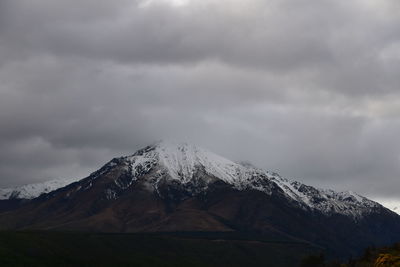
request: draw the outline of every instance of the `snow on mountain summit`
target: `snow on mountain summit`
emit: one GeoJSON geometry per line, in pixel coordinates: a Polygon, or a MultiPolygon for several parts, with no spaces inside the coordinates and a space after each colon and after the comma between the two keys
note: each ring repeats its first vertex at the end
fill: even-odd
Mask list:
{"type": "Polygon", "coordinates": [[[243,166],[242,166],[211,152],[191,144],[185,143],[178,144],[166,142],[161,142],[156,145],[155,151],[158,155],[159,161],[168,171],[172,178],[181,180],[184,182],[190,181],[193,177],[197,167],[202,166],[207,173],[219,178],[228,183],[232,183],[239,182],[240,176],[240,172],[244,170],[243,166]]]}

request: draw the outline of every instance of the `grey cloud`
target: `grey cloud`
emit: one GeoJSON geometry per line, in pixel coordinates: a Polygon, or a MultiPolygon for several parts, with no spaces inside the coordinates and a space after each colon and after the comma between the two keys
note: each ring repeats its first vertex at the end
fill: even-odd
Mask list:
{"type": "Polygon", "coordinates": [[[140,2],[117,1],[111,5],[106,1],[84,1],[80,7],[62,1],[56,4],[50,1],[39,1],[35,6],[25,1],[5,1],[6,18],[4,34],[6,54],[16,58],[47,54],[59,57],[74,57],[128,64],[183,65],[188,67],[206,61],[220,61],[239,68],[260,68],[271,73],[296,76],[306,71],[317,87],[341,93],[359,96],[393,92],[397,90],[398,74],[392,71],[398,62],[391,59],[381,60],[381,56],[391,45],[399,42],[398,18],[396,10],[383,5],[369,6],[361,1],[350,2],[342,1],[272,1],[266,2],[253,0],[246,4],[241,4],[236,1],[221,2],[205,1],[201,3],[194,1],[184,8],[175,8],[163,2],[140,8],[140,2]]]}
{"type": "MultiPolygon", "coordinates": [[[[350,54],[364,52],[368,45],[380,46],[380,39],[393,32],[395,28],[378,20],[376,12],[369,10],[357,11],[363,4],[347,4],[343,1],[281,1],[271,1],[267,3],[252,0],[248,3],[257,7],[241,13],[234,9],[227,7],[230,3],[207,1],[203,5],[195,2],[183,11],[165,4],[158,4],[143,8],[138,5],[128,5],[126,1],[118,1],[112,5],[103,0],[95,4],[91,1],[83,1],[83,7],[59,2],[55,4],[50,1],[41,1],[33,6],[25,1],[13,1],[8,11],[9,25],[8,37],[14,42],[19,41],[19,45],[47,53],[72,55],[108,59],[125,62],[175,63],[173,62],[199,61],[215,58],[240,65],[259,65],[269,68],[290,68],[323,63],[332,64],[342,53],[342,60],[350,54]],[[20,30],[23,34],[15,34],[13,30],[20,30]]],[[[232,1],[232,6],[240,6],[236,1],[232,1]]]]}

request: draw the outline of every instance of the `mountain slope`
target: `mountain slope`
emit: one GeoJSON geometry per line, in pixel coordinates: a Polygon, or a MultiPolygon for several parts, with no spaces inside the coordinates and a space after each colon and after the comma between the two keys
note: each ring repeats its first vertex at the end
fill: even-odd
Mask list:
{"type": "Polygon", "coordinates": [[[20,208],[0,215],[0,229],[33,229],[70,230],[112,232],[180,232],[185,231],[253,233],[275,239],[308,242],[324,247],[329,253],[342,256],[356,253],[366,246],[372,244],[384,244],[400,240],[400,217],[377,203],[351,192],[339,192],[319,189],[296,182],[287,180],[274,173],[267,172],[248,165],[238,164],[200,148],[187,144],[174,144],[162,142],[142,149],[130,156],[113,159],[100,169],[84,179],[34,199],[20,208]]]}

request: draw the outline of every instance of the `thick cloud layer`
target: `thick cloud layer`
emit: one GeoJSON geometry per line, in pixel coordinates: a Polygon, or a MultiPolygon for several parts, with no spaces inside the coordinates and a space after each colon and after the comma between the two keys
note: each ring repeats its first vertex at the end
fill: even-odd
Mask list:
{"type": "Polygon", "coordinates": [[[115,156],[130,154],[140,147],[159,139],[189,140],[234,160],[248,160],[259,166],[313,185],[355,191],[377,198],[400,199],[400,144],[396,141],[400,135],[400,3],[396,0],[334,0],[247,0],[158,0],[128,1],[84,0],[80,2],[40,0],[1,0],[0,5],[0,186],[9,186],[46,180],[50,178],[84,176],[115,156]]]}

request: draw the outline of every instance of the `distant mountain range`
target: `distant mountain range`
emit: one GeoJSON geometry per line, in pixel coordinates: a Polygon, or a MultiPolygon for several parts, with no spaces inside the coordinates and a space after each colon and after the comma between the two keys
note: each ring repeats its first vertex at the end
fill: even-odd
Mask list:
{"type": "Polygon", "coordinates": [[[16,187],[1,189],[0,187],[0,200],[19,199],[24,199],[29,200],[38,197],[42,194],[48,193],[77,181],[79,179],[56,179],[41,183],[30,184],[16,187]]]}
{"type": "Polygon", "coordinates": [[[249,233],[277,240],[281,239],[309,243],[322,248],[332,255],[346,256],[356,254],[368,245],[382,245],[400,240],[400,216],[379,204],[353,192],[337,192],[332,190],[320,189],[283,178],[277,174],[262,170],[247,164],[236,163],[194,145],[160,142],[139,150],[132,155],[113,159],[88,177],[78,181],[53,181],[46,184],[0,191],[4,213],[0,213],[0,229],[74,230],[104,232],[204,232],[249,233]]]}

